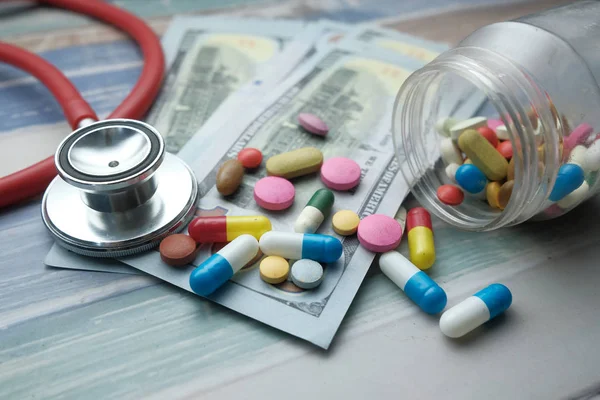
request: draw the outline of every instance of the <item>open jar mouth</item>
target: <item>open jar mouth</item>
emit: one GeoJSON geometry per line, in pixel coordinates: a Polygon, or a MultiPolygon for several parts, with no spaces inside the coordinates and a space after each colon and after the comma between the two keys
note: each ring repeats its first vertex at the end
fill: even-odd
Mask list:
{"type": "Polygon", "coordinates": [[[392,122],[394,143],[400,162],[402,172],[414,195],[420,203],[443,220],[462,229],[474,231],[485,231],[522,222],[529,219],[548,205],[548,194],[554,183],[561,157],[562,128],[553,115],[551,99],[539,87],[530,76],[507,59],[491,51],[477,48],[461,47],[447,52],[408,78],[398,93],[392,122]],[[486,200],[486,189],[476,194],[465,193],[465,199],[460,205],[452,206],[442,203],[437,196],[437,189],[444,184],[456,184],[446,173],[447,164],[440,156],[440,144],[444,137],[436,129],[436,122],[449,117],[463,120],[476,115],[502,121],[513,149],[514,185],[509,202],[503,210],[491,206],[486,200]],[[479,110],[471,114],[478,104],[479,110]]]}

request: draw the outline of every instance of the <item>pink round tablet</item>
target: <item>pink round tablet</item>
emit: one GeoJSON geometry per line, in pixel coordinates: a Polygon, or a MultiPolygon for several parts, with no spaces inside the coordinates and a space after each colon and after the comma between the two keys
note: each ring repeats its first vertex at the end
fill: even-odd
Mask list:
{"type": "Polygon", "coordinates": [[[359,184],[361,176],[361,170],[359,165],[354,161],[350,159],[342,157],[335,157],[325,161],[321,168],[321,178],[327,187],[340,191],[349,190],[355,187],[359,184]]]}
{"type": "Polygon", "coordinates": [[[487,122],[487,126],[493,130],[495,133],[496,128],[499,126],[504,125],[504,123],[502,120],[498,119],[488,119],[487,122]]]}
{"type": "Polygon", "coordinates": [[[361,220],[358,226],[357,236],[361,245],[372,252],[386,252],[395,249],[400,243],[402,236],[402,227],[395,219],[381,214],[373,214],[361,220]]]}
{"type": "Polygon", "coordinates": [[[594,132],[592,126],[586,123],[582,123],[575,128],[564,140],[564,148],[569,151],[578,145],[584,143],[588,137],[590,135],[594,132]]]}
{"type": "Polygon", "coordinates": [[[317,116],[313,114],[306,113],[302,113],[298,115],[298,121],[301,126],[307,131],[316,135],[323,136],[327,135],[329,129],[325,122],[323,121],[317,116]]]}
{"type": "Polygon", "coordinates": [[[258,205],[263,208],[269,210],[283,210],[288,208],[294,203],[295,191],[293,184],[284,178],[272,176],[268,176],[259,180],[254,187],[254,198],[258,205]]]}

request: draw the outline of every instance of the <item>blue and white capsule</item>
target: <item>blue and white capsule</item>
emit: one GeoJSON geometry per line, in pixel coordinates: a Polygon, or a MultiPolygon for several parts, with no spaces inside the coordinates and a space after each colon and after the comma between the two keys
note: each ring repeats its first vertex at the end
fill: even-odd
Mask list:
{"type": "Polygon", "coordinates": [[[266,255],[280,256],[284,258],[296,260],[303,259],[309,259],[320,262],[327,263],[332,263],[336,261],[341,257],[343,250],[341,242],[336,238],[328,235],[314,234],[308,234],[285,232],[270,231],[262,235],[259,243],[261,251],[266,255]]]}
{"type": "Polygon", "coordinates": [[[202,296],[206,296],[212,293],[225,283],[245,265],[251,261],[257,255],[259,248],[258,240],[247,233],[236,238],[193,270],[190,275],[189,282],[191,289],[196,293],[202,296]]]}
{"type": "Polygon", "coordinates": [[[379,263],[382,273],[395,283],[407,296],[425,312],[429,314],[436,314],[442,311],[446,305],[447,301],[447,296],[444,290],[424,272],[399,253],[395,251],[389,251],[380,256],[379,263]]]}
{"type": "Polygon", "coordinates": [[[458,338],[470,332],[484,323],[494,318],[508,309],[512,302],[512,294],[506,286],[496,283],[485,288],[443,313],[439,323],[442,333],[451,338],[458,338]]]}

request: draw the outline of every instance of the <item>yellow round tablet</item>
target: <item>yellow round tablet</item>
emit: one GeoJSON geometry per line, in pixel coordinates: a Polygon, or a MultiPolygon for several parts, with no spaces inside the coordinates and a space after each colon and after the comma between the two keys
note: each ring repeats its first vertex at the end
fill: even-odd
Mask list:
{"type": "Polygon", "coordinates": [[[289,264],[287,260],[281,257],[277,256],[268,256],[261,261],[259,268],[261,278],[266,282],[272,284],[277,284],[283,282],[287,279],[289,274],[290,268],[289,264]]]}
{"type": "Polygon", "coordinates": [[[332,222],[334,231],[340,235],[344,236],[348,236],[356,233],[360,220],[359,216],[354,212],[350,210],[341,210],[336,213],[333,217],[332,222]]]}

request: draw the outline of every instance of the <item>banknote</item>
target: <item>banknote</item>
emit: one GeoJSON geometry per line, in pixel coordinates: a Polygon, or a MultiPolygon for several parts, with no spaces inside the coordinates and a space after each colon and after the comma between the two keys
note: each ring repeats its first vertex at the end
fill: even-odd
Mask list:
{"type": "MultiPolygon", "coordinates": [[[[374,46],[404,55],[427,63],[433,60],[440,54],[449,49],[448,45],[419,38],[394,30],[382,28],[371,24],[363,24],[349,31],[345,36],[348,40],[363,44],[367,48],[374,46]]],[[[472,85],[457,81],[452,81],[453,86],[446,86],[447,96],[451,96],[447,101],[440,105],[440,113],[466,119],[481,112],[487,100],[486,96],[472,85]]]]}
{"type": "Polygon", "coordinates": [[[320,31],[318,26],[292,20],[266,20],[226,17],[196,17],[176,17],[170,25],[162,40],[167,66],[167,71],[163,87],[147,117],[147,122],[155,126],[165,139],[167,152],[177,153],[189,139],[215,112],[234,93],[241,95],[249,88],[260,87],[267,90],[277,84],[302,60],[319,36],[320,31]],[[286,60],[285,64],[277,63],[277,68],[272,68],[271,63],[279,56],[286,60]]]}
{"type": "MultiPolygon", "coordinates": [[[[185,146],[193,149],[181,152],[196,156],[187,160],[197,177],[202,197],[198,204],[197,215],[268,215],[275,230],[292,231],[295,218],[315,191],[323,186],[317,175],[294,180],[296,199],[294,205],[285,212],[267,212],[258,208],[253,199],[253,184],[265,174],[264,169],[246,175],[240,189],[232,196],[223,199],[215,189],[216,172],[221,163],[235,156],[240,149],[247,146],[260,148],[266,157],[300,147],[313,146],[321,149],[325,157],[342,156],[350,157],[358,162],[362,171],[361,183],[354,191],[336,193],[335,210],[346,209],[355,210],[362,218],[376,212],[393,216],[409,191],[399,170],[403,157],[396,158],[391,136],[391,116],[396,93],[405,78],[422,64],[406,57],[379,51],[357,51],[349,42],[321,51],[310,63],[305,63],[275,90],[246,110],[228,110],[237,116],[216,132],[199,132],[185,146]],[[299,112],[310,112],[318,115],[327,122],[331,130],[325,139],[304,132],[298,125],[296,118],[299,112]]],[[[345,252],[339,261],[325,266],[326,278],[318,290],[304,291],[288,281],[275,287],[260,280],[257,263],[248,266],[208,298],[213,301],[325,348],[329,345],[375,255],[361,247],[355,237],[341,238],[345,252]]],[[[220,245],[203,244],[195,261],[186,268],[174,269],[163,264],[156,251],[121,259],[127,264],[189,291],[189,275],[193,268],[219,249],[220,245]]],[[[327,221],[320,229],[320,233],[336,235],[327,221]]]]}

